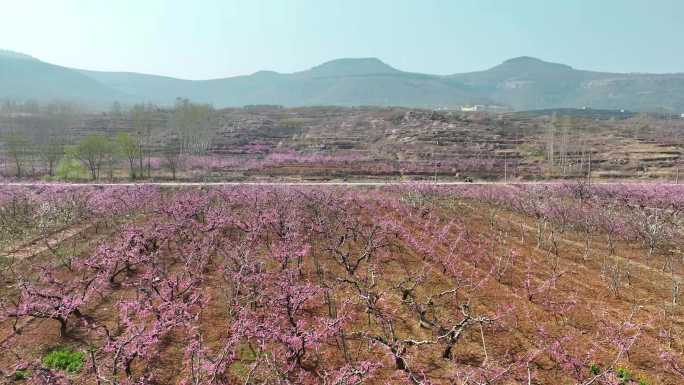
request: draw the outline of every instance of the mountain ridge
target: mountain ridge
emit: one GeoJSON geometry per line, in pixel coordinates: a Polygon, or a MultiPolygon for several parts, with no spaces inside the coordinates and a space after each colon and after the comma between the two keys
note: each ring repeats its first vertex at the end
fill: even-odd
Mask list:
{"type": "Polygon", "coordinates": [[[529,56],[511,58],[486,70],[448,75],[436,75],[408,72],[397,69],[377,58],[344,58],[331,60],[305,70],[291,73],[260,71],[248,75],[202,80],[187,80],[167,76],[129,72],[115,72],[84,70],[57,66],[18,52],[0,50],[0,98],[51,99],[68,99],[103,106],[116,100],[124,103],[149,102],[170,106],[178,96],[220,107],[233,107],[254,104],[280,104],[286,106],[335,105],[346,106],[369,105],[432,108],[454,108],[460,105],[481,104],[502,105],[514,110],[589,107],[611,109],[628,109],[638,111],[661,110],[684,111],[684,73],[663,74],[615,73],[576,69],[566,64],[549,62],[529,56]]]}

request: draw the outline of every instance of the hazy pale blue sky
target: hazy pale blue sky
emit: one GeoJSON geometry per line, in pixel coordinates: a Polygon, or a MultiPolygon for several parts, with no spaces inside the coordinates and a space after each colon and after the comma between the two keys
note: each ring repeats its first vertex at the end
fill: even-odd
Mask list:
{"type": "Polygon", "coordinates": [[[213,78],[252,73],[262,69],[290,72],[306,69],[327,60],[344,57],[377,57],[402,70],[443,74],[485,69],[511,57],[527,55],[571,65],[577,68],[626,72],[684,72],[684,0],[311,0],[0,0],[0,47],[26,53],[55,64],[88,69],[144,72],[194,79],[213,78]]]}

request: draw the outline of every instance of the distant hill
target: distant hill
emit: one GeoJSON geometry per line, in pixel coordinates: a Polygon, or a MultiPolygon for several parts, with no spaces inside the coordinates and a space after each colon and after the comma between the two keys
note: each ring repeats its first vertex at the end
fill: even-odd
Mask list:
{"type": "Polygon", "coordinates": [[[684,74],[622,74],[577,70],[567,65],[547,62],[531,57],[514,58],[487,70],[446,76],[402,72],[375,58],[343,59],[333,60],[307,70],[288,74],[264,71],[245,76],[196,81],[135,73],[90,71],[66,68],[43,62],[26,55],[0,50],[0,98],[48,100],[53,99],[75,100],[98,106],[105,106],[116,100],[126,103],[146,101],[167,105],[172,104],[177,96],[225,107],[258,104],[275,104],[288,106],[335,105],[345,106],[368,105],[434,108],[476,104],[503,105],[516,110],[531,110],[561,108],[625,109],[635,111],[650,111],[659,110],[684,111],[684,74]]]}
{"type": "Polygon", "coordinates": [[[75,70],[43,62],[26,55],[10,51],[0,51],[0,98],[6,98],[19,100],[32,99],[46,101],[58,99],[65,100],[74,100],[96,104],[103,103],[110,103],[114,100],[134,100],[135,98],[127,95],[75,70]]]}
{"type": "Polygon", "coordinates": [[[475,96],[476,92],[459,81],[448,77],[408,73],[397,70],[377,59],[340,59],[325,63],[308,70],[290,74],[285,74],[269,71],[261,71],[251,75],[212,80],[192,81],[140,74],[85,71],[79,72],[109,87],[143,99],[165,104],[172,103],[176,96],[189,98],[196,101],[208,102],[220,107],[256,104],[276,104],[288,106],[335,105],[347,106],[364,105],[389,105],[431,108],[435,106],[476,103],[491,103],[488,99],[475,96]]]}
{"type": "Polygon", "coordinates": [[[651,111],[664,109],[678,111],[684,110],[684,74],[629,74],[611,73],[577,70],[567,65],[547,62],[529,57],[522,57],[512,59],[485,71],[453,75],[450,77],[479,90],[493,100],[518,110],[590,107],[596,109],[623,109],[639,111],[651,111]]]}

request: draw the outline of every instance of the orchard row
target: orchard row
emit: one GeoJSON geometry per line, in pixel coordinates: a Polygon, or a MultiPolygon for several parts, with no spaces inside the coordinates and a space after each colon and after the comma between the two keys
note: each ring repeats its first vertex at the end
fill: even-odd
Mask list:
{"type": "Polygon", "coordinates": [[[84,248],[53,248],[23,259],[8,258],[2,265],[2,308],[0,369],[7,382],[39,384],[357,384],[368,383],[449,384],[571,383],[582,384],[677,384],[684,378],[681,313],[675,292],[664,288],[680,279],[681,257],[676,250],[680,239],[682,198],[675,186],[614,186],[569,184],[542,186],[410,186],[388,189],[361,189],[262,187],[162,190],[151,188],[78,188],[4,189],[0,207],[29,233],[42,220],[48,229],[87,224],[100,240],[84,248]],[[633,263],[629,284],[612,291],[607,273],[594,264],[600,254],[607,265],[633,263]],[[80,352],[81,365],[70,371],[44,358],[59,347],[80,352]],[[642,260],[621,251],[636,247],[647,261],[668,261],[662,270],[636,266],[642,260]],[[579,239],[584,249],[580,253],[566,245],[579,239]],[[613,239],[611,246],[599,247],[597,239],[613,239]]]}

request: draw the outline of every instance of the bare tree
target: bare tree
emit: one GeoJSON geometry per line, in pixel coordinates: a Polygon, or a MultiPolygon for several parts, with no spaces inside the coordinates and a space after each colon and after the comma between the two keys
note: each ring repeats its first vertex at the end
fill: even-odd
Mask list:
{"type": "Polygon", "coordinates": [[[70,127],[74,125],[77,116],[80,112],[80,108],[76,105],[67,103],[61,103],[57,102],[47,106],[46,110],[44,127],[39,132],[39,136],[37,139],[40,156],[44,162],[49,175],[53,177],[55,168],[64,154],[64,147],[68,140],[68,131],[70,127]]]}
{"type": "Polygon", "coordinates": [[[140,149],[135,139],[128,133],[121,132],[117,135],[116,140],[117,144],[119,153],[128,161],[129,169],[129,175],[131,179],[135,179],[137,175],[136,174],[136,159],[140,159],[140,149]]]}
{"type": "Polygon", "coordinates": [[[144,170],[147,169],[147,177],[150,177],[151,171],[150,161],[153,124],[153,116],[155,108],[152,104],[136,104],[130,111],[131,118],[133,122],[133,127],[137,141],[138,151],[138,156],[140,175],[144,176],[144,170]],[[144,164],[145,160],[148,161],[146,165],[144,164]]]}
{"type": "Polygon", "coordinates": [[[182,153],[187,154],[198,154],[206,152],[210,145],[213,137],[214,129],[212,120],[213,116],[213,107],[206,104],[196,104],[192,103],[187,99],[177,99],[172,123],[172,127],[179,139],[182,153]]]}
{"type": "Polygon", "coordinates": [[[26,136],[22,133],[17,131],[15,132],[11,132],[5,135],[4,139],[7,156],[14,162],[17,177],[22,177],[25,163],[30,152],[30,143],[26,136]]]}
{"type": "Polygon", "coordinates": [[[166,164],[166,165],[172,173],[172,177],[175,181],[177,173],[182,164],[183,153],[182,152],[181,144],[178,138],[172,137],[166,141],[164,145],[163,154],[166,164]]]}
{"type": "Polygon", "coordinates": [[[555,148],[556,140],[556,118],[554,115],[553,121],[546,126],[545,142],[546,148],[546,155],[548,163],[549,168],[549,172],[553,172],[555,165],[555,160],[556,146],[555,148]]]}

